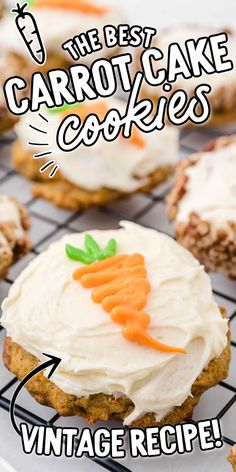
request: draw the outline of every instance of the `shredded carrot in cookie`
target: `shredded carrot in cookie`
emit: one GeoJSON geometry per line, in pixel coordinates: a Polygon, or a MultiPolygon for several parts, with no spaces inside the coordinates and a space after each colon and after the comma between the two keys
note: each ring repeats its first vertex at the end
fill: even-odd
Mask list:
{"type": "Polygon", "coordinates": [[[127,340],[139,343],[160,351],[186,354],[186,350],[179,348],[170,346],[160,343],[148,334],[148,327],[150,323],[150,316],[143,310],[147,303],[147,297],[151,289],[147,276],[144,257],[139,253],[131,255],[116,255],[101,261],[95,262],[88,266],[77,269],[73,275],[73,280],[79,280],[82,286],[85,288],[93,289],[91,297],[95,303],[101,303],[104,310],[111,314],[112,321],[119,324],[124,325],[123,335],[127,340]]]}
{"type": "Polygon", "coordinates": [[[97,5],[92,2],[88,0],[35,0],[32,5],[33,7],[38,9],[43,8],[51,8],[69,10],[73,10],[78,11],[82,13],[88,14],[103,15],[108,11],[108,7],[102,6],[97,5]]]}

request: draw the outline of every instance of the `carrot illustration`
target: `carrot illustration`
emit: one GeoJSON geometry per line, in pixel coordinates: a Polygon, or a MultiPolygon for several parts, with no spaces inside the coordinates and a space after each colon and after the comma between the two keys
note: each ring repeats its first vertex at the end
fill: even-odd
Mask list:
{"type": "Polygon", "coordinates": [[[32,58],[37,64],[42,65],[46,62],[46,53],[36,21],[32,13],[26,12],[25,10],[29,4],[26,3],[21,6],[18,2],[15,9],[12,9],[12,12],[16,13],[17,17],[15,18],[15,22],[17,27],[32,58]]]}
{"type": "Polygon", "coordinates": [[[100,6],[93,3],[87,0],[34,0],[32,3],[33,8],[51,8],[69,10],[73,10],[78,11],[85,14],[90,14],[101,15],[105,14],[108,10],[108,8],[104,6],[100,6]]]}
{"type": "MultiPolygon", "coordinates": [[[[80,249],[74,248],[77,253],[77,260],[86,261],[87,266],[83,266],[73,272],[73,280],[79,281],[84,288],[92,289],[91,296],[94,303],[100,303],[105,311],[110,314],[112,321],[124,326],[123,331],[123,335],[127,340],[141,344],[163,352],[178,353],[187,354],[184,349],[167,345],[160,342],[150,336],[148,332],[148,328],[151,319],[148,313],[143,310],[147,303],[147,298],[151,288],[150,284],[147,278],[147,274],[144,257],[139,253],[130,255],[122,254],[117,256],[114,251],[106,256],[105,251],[102,254],[106,257],[101,257],[101,250],[94,239],[90,235],[86,235],[85,240],[85,245],[88,252],[86,258],[84,256],[85,252],[80,249]],[[90,261],[88,262],[87,256],[90,256],[90,261]],[[94,262],[90,262],[93,257],[94,262]]],[[[68,248],[66,246],[66,251],[69,258],[68,248]]],[[[117,246],[113,242],[113,247],[117,246]]]]}

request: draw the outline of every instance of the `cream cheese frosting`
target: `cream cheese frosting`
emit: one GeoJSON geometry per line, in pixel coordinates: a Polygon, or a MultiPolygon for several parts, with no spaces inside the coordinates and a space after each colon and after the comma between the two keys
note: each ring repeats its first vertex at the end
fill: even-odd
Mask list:
{"type": "MultiPolygon", "coordinates": [[[[40,143],[46,140],[47,147],[34,146],[34,153],[49,150],[53,152],[52,157],[59,166],[61,174],[69,181],[90,191],[97,190],[105,187],[125,192],[132,192],[140,188],[147,183],[147,176],[159,167],[177,164],[178,140],[179,134],[176,128],[167,126],[162,130],[147,134],[142,133],[142,137],[145,141],[145,146],[141,148],[136,146],[131,142],[120,137],[110,143],[100,137],[95,145],[88,147],[82,145],[73,151],[66,153],[59,149],[56,140],[57,131],[62,119],[61,114],[52,114],[43,110],[43,115],[47,117],[48,123],[43,122],[38,113],[30,113],[22,117],[16,128],[17,135],[22,145],[26,148],[28,141],[40,143]],[[29,128],[29,124],[40,129],[44,129],[47,133],[46,138],[41,134],[29,128]]],[[[126,106],[124,101],[114,98],[104,99],[108,109],[115,108],[125,115],[126,106]]]]}
{"type": "MultiPolygon", "coordinates": [[[[164,58],[162,61],[158,61],[158,68],[165,67],[167,56],[168,48],[171,43],[176,43],[180,46],[186,57],[187,57],[185,43],[186,40],[209,36],[224,31],[222,28],[217,30],[211,27],[192,25],[179,25],[162,31],[154,42],[154,46],[160,48],[164,54],[164,58]]],[[[220,92],[222,95],[222,87],[223,89],[227,100],[230,100],[231,93],[235,94],[236,69],[234,68],[233,70],[222,73],[207,74],[203,72],[200,77],[194,77],[187,79],[179,75],[173,85],[173,89],[184,89],[190,97],[196,87],[201,84],[209,84],[212,88],[211,97],[212,97],[220,92]],[[226,92],[225,89],[226,85],[228,87],[226,92]],[[232,91],[230,90],[230,86],[232,87],[232,91]]],[[[233,35],[228,35],[228,43],[226,44],[228,51],[228,55],[231,60],[234,60],[236,53],[236,37],[233,35]]],[[[157,96],[165,94],[161,87],[153,87],[144,82],[144,88],[151,96],[157,96]]],[[[208,50],[210,49],[206,48],[206,56],[211,57],[208,50]]]]}
{"type": "Polygon", "coordinates": [[[15,235],[17,239],[23,237],[25,233],[24,234],[24,229],[22,228],[21,217],[20,212],[16,204],[11,198],[6,195],[0,194],[0,226],[2,222],[3,223],[10,223],[8,222],[14,223],[14,229],[15,235]]]}
{"type": "MultiPolygon", "coordinates": [[[[103,27],[110,24],[117,25],[123,22],[123,18],[118,8],[110,5],[104,0],[104,3],[97,0],[91,0],[98,5],[107,6],[107,10],[103,15],[91,14],[87,14],[73,10],[51,8],[46,8],[34,9],[33,12],[36,20],[45,46],[48,53],[56,53],[60,55],[65,55],[69,62],[74,62],[68,52],[64,51],[61,47],[62,44],[75,36],[94,28],[98,29],[99,33],[99,41],[102,45],[104,49],[80,58],[80,62],[89,65],[99,57],[109,57],[112,51],[105,46],[103,35],[103,27]]],[[[29,57],[27,49],[15,26],[14,16],[6,13],[1,20],[0,36],[1,46],[1,50],[5,52],[15,52],[29,59],[29,57]]]]}
{"type": "Polygon", "coordinates": [[[47,251],[35,258],[21,274],[11,288],[8,297],[3,304],[2,325],[7,329],[7,335],[40,360],[44,360],[43,351],[61,357],[62,361],[52,378],[53,382],[65,392],[79,397],[97,393],[125,395],[133,401],[135,406],[134,411],[125,420],[127,425],[147,412],[153,412],[159,421],[176,406],[181,405],[191,393],[191,388],[195,380],[212,359],[220,355],[227,344],[227,321],[222,319],[219,309],[214,301],[209,277],[199,263],[190,253],[171,238],[154,230],[145,228],[130,222],[121,222],[121,229],[108,231],[91,231],[90,233],[102,248],[110,238],[115,238],[117,242],[118,254],[126,254],[141,253],[144,257],[151,290],[145,310],[150,314],[151,320],[149,331],[152,337],[167,344],[185,348],[187,355],[162,352],[126,340],[122,335],[122,326],[115,324],[101,306],[92,302],[90,289],[86,289],[72,279],[72,272],[83,264],[68,259],[65,252],[65,244],[69,243],[77,247],[83,247],[84,234],[70,234],[50,246],[47,251]]]}
{"type": "Polygon", "coordinates": [[[188,179],[185,185],[186,192],[179,202],[178,206],[176,222],[188,222],[191,211],[197,213],[201,219],[210,223],[213,231],[220,228],[229,230],[229,222],[236,222],[236,142],[211,152],[199,153],[192,156],[198,158],[196,164],[186,168],[184,172],[188,179]]]}
{"type": "MultiPolygon", "coordinates": [[[[6,70],[7,62],[5,57],[1,55],[0,56],[0,74],[1,78],[0,87],[0,107],[2,107],[6,108],[6,103],[3,90],[3,85],[6,79],[8,78],[5,72],[6,70]]],[[[9,70],[9,75],[10,77],[11,73],[9,70]]],[[[10,68],[7,68],[7,72],[8,70],[10,68]]]]}

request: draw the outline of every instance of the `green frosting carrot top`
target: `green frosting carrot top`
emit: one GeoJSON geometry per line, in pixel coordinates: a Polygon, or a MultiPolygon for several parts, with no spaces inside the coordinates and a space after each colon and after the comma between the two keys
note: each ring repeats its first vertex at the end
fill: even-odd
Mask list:
{"type": "Polygon", "coordinates": [[[91,235],[87,234],[85,237],[84,245],[86,250],[79,249],[69,244],[65,246],[67,256],[71,259],[77,261],[81,262],[87,265],[91,264],[96,261],[103,260],[112,256],[116,255],[117,248],[117,244],[114,239],[110,239],[103,250],[101,250],[98,244],[91,235]]]}
{"type": "Polygon", "coordinates": [[[72,114],[74,109],[75,110],[82,104],[78,103],[74,103],[76,104],[65,104],[61,106],[57,107],[49,108],[47,108],[48,113],[54,114],[58,114],[68,112],[66,111],[71,111],[72,114]]]}

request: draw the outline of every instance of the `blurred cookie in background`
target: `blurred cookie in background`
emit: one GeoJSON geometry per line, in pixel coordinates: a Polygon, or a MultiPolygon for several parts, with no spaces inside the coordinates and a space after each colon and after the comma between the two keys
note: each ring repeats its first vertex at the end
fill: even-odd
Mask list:
{"type": "Polygon", "coordinates": [[[207,151],[194,154],[178,165],[175,181],[172,190],[167,198],[167,209],[169,218],[174,222],[177,240],[194,254],[208,271],[217,271],[222,272],[231,277],[236,278],[236,189],[235,185],[236,179],[236,136],[217,138],[209,147],[207,151]]]}
{"type": "Polygon", "coordinates": [[[233,466],[233,472],[236,472],[236,445],[235,443],[233,447],[231,447],[230,452],[228,459],[229,463],[233,466]]]}
{"type": "MultiPolygon", "coordinates": [[[[28,68],[27,63],[24,58],[19,57],[17,54],[10,54],[6,55],[1,52],[0,55],[0,134],[13,128],[14,124],[19,120],[18,116],[12,114],[8,109],[7,104],[4,93],[4,84],[7,79],[12,76],[16,76],[19,72],[27,79],[29,72],[28,68]]],[[[1,28],[1,21],[0,23],[0,30],[1,28]]]]}
{"type": "Polygon", "coordinates": [[[0,19],[3,15],[5,7],[4,0],[0,0],[0,19]]]}
{"type": "MultiPolygon", "coordinates": [[[[169,97],[178,89],[184,90],[190,99],[193,95],[196,87],[201,84],[209,84],[212,88],[211,93],[207,96],[211,106],[211,115],[206,125],[221,125],[236,120],[236,69],[220,73],[216,73],[208,74],[204,72],[200,77],[194,77],[187,79],[180,74],[174,83],[170,83],[172,87],[170,92],[164,92],[162,86],[151,86],[144,80],[141,92],[142,97],[148,97],[156,104],[160,96],[165,96],[169,97]]],[[[192,39],[196,41],[197,39],[223,32],[228,33],[228,41],[225,45],[228,50],[228,55],[229,59],[234,60],[236,53],[236,36],[231,32],[223,28],[216,28],[197,25],[177,25],[159,32],[153,41],[152,46],[160,49],[164,53],[164,58],[158,61],[158,69],[166,68],[168,53],[168,48],[171,43],[176,43],[180,46],[186,57],[188,57],[185,44],[186,40],[192,39]]],[[[204,53],[209,60],[212,55],[208,44],[204,53]]],[[[140,66],[140,57],[138,57],[136,67],[140,66]]]]}
{"type": "Polygon", "coordinates": [[[43,109],[40,114],[32,113],[23,116],[16,127],[17,140],[13,147],[13,165],[15,169],[29,179],[35,182],[33,189],[34,195],[53,201],[56,205],[67,208],[79,210],[94,205],[100,205],[132,194],[136,192],[148,190],[165,181],[173,171],[178,159],[179,134],[176,128],[167,126],[161,131],[154,133],[143,133],[134,125],[130,138],[126,139],[120,135],[113,141],[106,141],[104,137],[100,136],[95,144],[88,146],[81,144],[76,148],[68,153],[60,150],[56,141],[57,131],[66,114],[76,113],[83,122],[89,114],[94,113],[102,121],[110,109],[117,109],[121,116],[125,115],[126,105],[124,101],[113,98],[109,98],[72,106],[53,109],[43,109]],[[28,141],[33,142],[34,146],[28,146],[28,141]],[[47,166],[47,162],[51,163],[47,166]]]}
{"type": "MultiPolygon", "coordinates": [[[[47,52],[47,62],[43,67],[39,67],[41,72],[57,68],[65,68],[74,62],[70,54],[62,48],[62,44],[88,30],[97,29],[99,33],[99,41],[103,47],[102,49],[87,55],[79,57],[80,63],[90,66],[94,60],[101,57],[105,58],[115,54],[114,48],[110,49],[106,47],[103,37],[103,27],[108,24],[117,25],[123,22],[123,17],[119,9],[109,4],[106,0],[100,2],[97,0],[32,0],[26,10],[33,14],[37,24],[38,29],[47,52]]],[[[37,68],[30,57],[27,47],[15,25],[15,21],[14,14],[10,13],[9,3],[7,12],[6,10],[1,22],[0,27],[0,34],[1,48],[4,53],[15,53],[31,63],[33,69],[37,68]]],[[[27,42],[30,47],[34,47],[33,40],[36,46],[35,39],[29,29],[24,32],[27,42]]]]}
{"type": "Polygon", "coordinates": [[[29,251],[31,247],[31,242],[27,232],[30,228],[30,218],[26,209],[22,204],[15,199],[6,195],[0,194],[0,277],[2,278],[6,276],[8,269],[10,265],[29,251]]]}
{"type": "Polygon", "coordinates": [[[49,381],[44,375],[36,376],[25,386],[34,398],[41,404],[55,408],[60,416],[82,416],[90,423],[112,419],[120,420],[130,427],[145,428],[151,426],[174,425],[191,418],[194,410],[203,392],[214,386],[227,377],[230,360],[230,348],[229,329],[225,311],[220,309],[215,302],[209,277],[194,257],[170,237],[157,231],[123,220],[120,229],[103,231],[91,230],[89,234],[81,232],[66,235],[51,245],[31,262],[15,281],[3,305],[2,325],[6,330],[3,358],[7,368],[21,380],[43,360],[43,352],[60,353],[61,364],[49,381]]]}
{"type": "Polygon", "coordinates": [[[230,454],[228,458],[229,463],[233,466],[233,472],[236,472],[236,445],[234,445],[230,450],[230,454]]]}

